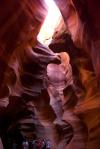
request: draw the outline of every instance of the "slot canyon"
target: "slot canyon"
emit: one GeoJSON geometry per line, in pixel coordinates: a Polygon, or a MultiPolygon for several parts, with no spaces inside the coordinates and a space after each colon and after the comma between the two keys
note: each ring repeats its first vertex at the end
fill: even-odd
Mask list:
{"type": "Polygon", "coordinates": [[[1,0],[0,3],[0,149],[100,149],[100,17],[100,0],[1,0]],[[50,16],[49,11],[53,14],[50,16]]]}

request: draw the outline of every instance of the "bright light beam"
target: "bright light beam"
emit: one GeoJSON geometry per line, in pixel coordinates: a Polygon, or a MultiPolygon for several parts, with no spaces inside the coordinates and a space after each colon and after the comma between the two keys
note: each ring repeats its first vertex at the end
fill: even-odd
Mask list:
{"type": "Polygon", "coordinates": [[[61,18],[61,14],[54,1],[52,0],[45,0],[46,3],[48,7],[48,13],[44,22],[39,33],[37,37],[40,42],[46,45],[48,45],[52,39],[52,36],[56,28],[59,23],[61,18]]]}

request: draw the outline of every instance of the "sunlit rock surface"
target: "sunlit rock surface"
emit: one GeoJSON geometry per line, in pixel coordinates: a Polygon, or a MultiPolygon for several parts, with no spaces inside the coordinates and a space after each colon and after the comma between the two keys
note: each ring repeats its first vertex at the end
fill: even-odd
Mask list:
{"type": "Polygon", "coordinates": [[[13,149],[12,145],[17,144],[19,149],[22,148],[22,142],[28,140],[31,144],[33,140],[37,140],[40,138],[49,140],[52,149],[100,149],[100,48],[100,22],[99,18],[100,4],[99,0],[89,0],[85,1],[81,0],[55,0],[62,14],[66,26],[61,34],[54,34],[52,42],[49,46],[51,50],[40,43],[36,39],[47,13],[47,7],[44,1],[38,0],[16,0],[7,1],[9,0],[2,0],[0,6],[0,78],[0,149],[13,149]],[[48,79],[48,70],[50,73],[52,65],[54,69],[50,74],[48,79]],[[66,57],[62,52],[67,52],[69,56],[66,57]],[[62,62],[64,59],[64,67],[62,67],[62,62]],[[60,87],[61,92],[58,91],[60,87]],[[55,85],[55,80],[56,82],[56,88],[55,85]],[[64,85],[64,80],[66,80],[64,85]]]}

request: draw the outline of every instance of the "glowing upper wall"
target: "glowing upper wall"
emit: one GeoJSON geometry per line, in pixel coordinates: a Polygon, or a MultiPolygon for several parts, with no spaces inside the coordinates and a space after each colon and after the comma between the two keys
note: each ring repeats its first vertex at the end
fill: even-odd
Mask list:
{"type": "Polygon", "coordinates": [[[53,0],[45,0],[46,3],[48,7],[48,13],[44,22],[39,33],[37,37],[40,42],[46,45],[48,45],[52,39],[52,36],[57,26],[60,22],[61,18],[62,17],[60,12],[58,8],[53,0]]]}

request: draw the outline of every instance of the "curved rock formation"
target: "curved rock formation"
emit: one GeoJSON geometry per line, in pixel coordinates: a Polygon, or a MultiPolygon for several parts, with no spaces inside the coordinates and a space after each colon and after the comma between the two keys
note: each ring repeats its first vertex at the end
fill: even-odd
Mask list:
{"type": "Polygon", "coordinates": [[[53,40],[49,46],[50,48],[46,47],[37,41],[37,35],[46,16],[47,12],[47,7],[44,1],[38,0],[9,0],[2,0],[0,6],[0,80],[0,149],[12,149],[16,146],[19,149],[23,148],[24,145],[29,145],[29,148],[34,148],[34,141],[39,146],[38,142],[42,140],[46,143],[45,149],[48,146],[53,149],[99,149],[100,143],[100,70],[99,62],[100,62],[99,42],[100,32],[99,28],[100,24],[99,18],[100,4],[99,0],[55,0],[62,14],[64,21],[64,31],[53,36],[53,40]]]}

